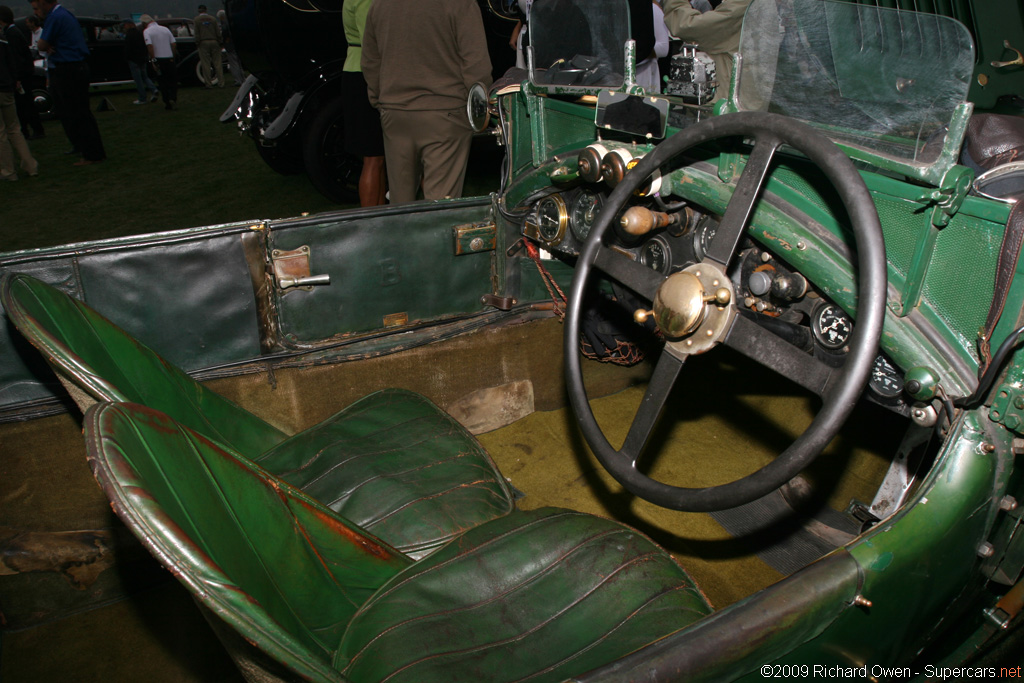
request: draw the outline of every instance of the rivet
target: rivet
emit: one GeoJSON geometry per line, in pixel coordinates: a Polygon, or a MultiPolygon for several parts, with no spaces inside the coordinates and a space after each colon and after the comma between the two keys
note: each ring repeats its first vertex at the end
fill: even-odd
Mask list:
{"type": "Polygon", "coordinates": [[[760,257],[762,262],[767,262],[771,260],[771,255],[767,252],[762,252],[760,257]]]}
{"type": "Polygon", "coordinates": [[[854,605],[860,607],[869,608],[873,606],[873,603],[862,595],[859,594],[854,597],[853,602],[854,605]]]}
{"type": "Polygon", "coordinates": [[[709,329],[705,332],[708,337],[712,337],[714,333],[714,331],[713,329],[709,329]]]}
{"type": "Polygon", "coordinates": [[[999,508],[1004,511],[1011,511],[1016,509],[1018,505],[1017,500],[1012,496],[1007,495],[1003,497],[1000,501],[999,508]]]}
{"type": "Polygon", "coordinates": [[[692,340],[686,340],[686,345],[688,346],[692,346],[692,340]]]}
{"type": "Polygon", "coordinates": [[[982,442],[980,445],[982,452],[987,454],[995,451],[996,449],[995,445],[989,442],[982,442]]]}
{"type": "Polygon", "coordinates": [[[991,543],[987,542],[983,542],[978,548],[977,553],[981,558],[987,558],[993,556],[995,552],[995,550],[991,543]]]}
{"type": "Polygon", "coordinates": [[[802,241],[798,241],[796,246],[798,250],[804,250],[807,248],[805,243],[802,241]]]}

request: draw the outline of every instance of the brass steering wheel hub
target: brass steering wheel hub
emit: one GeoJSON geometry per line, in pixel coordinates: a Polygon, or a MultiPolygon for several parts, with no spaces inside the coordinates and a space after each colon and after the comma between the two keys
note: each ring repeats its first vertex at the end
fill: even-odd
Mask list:
{"type": "Polygon", "coordinates": [[[668,277],[659,288],[654,300],[654,315],[658,326],[667,339],[669,350],[680,356],[705,352],[720,342],[728,329],[735,312],[731,305],[734,295],[731,282],[717,266],[707,263],[701,263],[690,266],[668,277]]]}

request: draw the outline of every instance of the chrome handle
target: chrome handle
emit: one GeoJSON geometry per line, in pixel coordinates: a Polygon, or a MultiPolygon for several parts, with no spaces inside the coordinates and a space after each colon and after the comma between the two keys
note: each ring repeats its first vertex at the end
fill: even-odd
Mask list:
{"type": "Polygon", "coordinates": [[[1005,48],[1016,53],[1016,59],[1009,61],[991,61],[991,67],[1000,68],[1013,65],[1024,65],[1024,55],[1018,50],[1011,46],[1008,40],[1004,40],[1003,44],[1005,48]]]}
{"type": "Polygon", "coordinates": [[[280,288],[285,289],[293,287],[306,287],[320,285],[330,285],[330,275],[323,275],[315,275],[297,278],[280,278],[278,281],[280,288]]]}

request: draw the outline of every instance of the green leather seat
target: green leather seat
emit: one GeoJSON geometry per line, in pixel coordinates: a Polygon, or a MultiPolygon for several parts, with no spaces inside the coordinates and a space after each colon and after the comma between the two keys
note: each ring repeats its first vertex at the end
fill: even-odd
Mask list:
{"type": "Polygon", "coordinates": [[[684,628],[711,611],[687,574],[660,547],[632,528],[594,516],[551,508],[511,514],[476,526],[424,560],[412,560],[252,462],[148,408],[136,405],[103,403],[86,412],[85,431],[90,466],[116,512],[159,560],[222,622],[293,676],[322,681],[391,682],[471,681],[475,683],[526,680],[541,683],[560,681],[606,664],[684,628]]]}
{"type": "Polygon", "coordinates": [[[470,433],[426,398],[411,392],[392,389],[369,395],[318,425],[294,435],[288,435],[202,385],[80,301],[28,275],[14,274],[3,281],[0,293],[8,317],[45,357],[84,410],[93,401],[124,401],[144,404],[167,414],[180,423],[235,450],[290,483],[325,501],[330,507],[411,557],[423,557],[466,529],[512,511],[512,494],[490,457],[470,433]]]}

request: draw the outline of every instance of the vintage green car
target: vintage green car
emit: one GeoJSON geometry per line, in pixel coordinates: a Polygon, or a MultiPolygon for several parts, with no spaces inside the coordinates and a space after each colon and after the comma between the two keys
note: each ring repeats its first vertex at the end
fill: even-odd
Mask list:
{"type": "Polygon", "coordinates": [[[1024,221],[1014,203],[1022,169],[1007,161],[1024,148],[1018,117],[973,117],[967,98],[976,65],[969,30],[947,17],[824,0],[754,0],[746,14],[733,76],[712,106],[638,89],[626,5],[620,0],[538,0],[533,7],[529,74],[471,95],[466,111],[482,130],[489,115],[506,154],[499,190],[489,196],[223,225],[0,255],[5,328],[0,331],[0,600],[3,680],[82,680],[555,681],[714,681],[783,678],[914,680],[1021,676],[1024,551],[1019,458],[1024,451],[1024,280],[1018,264],[1024,221]]]}

